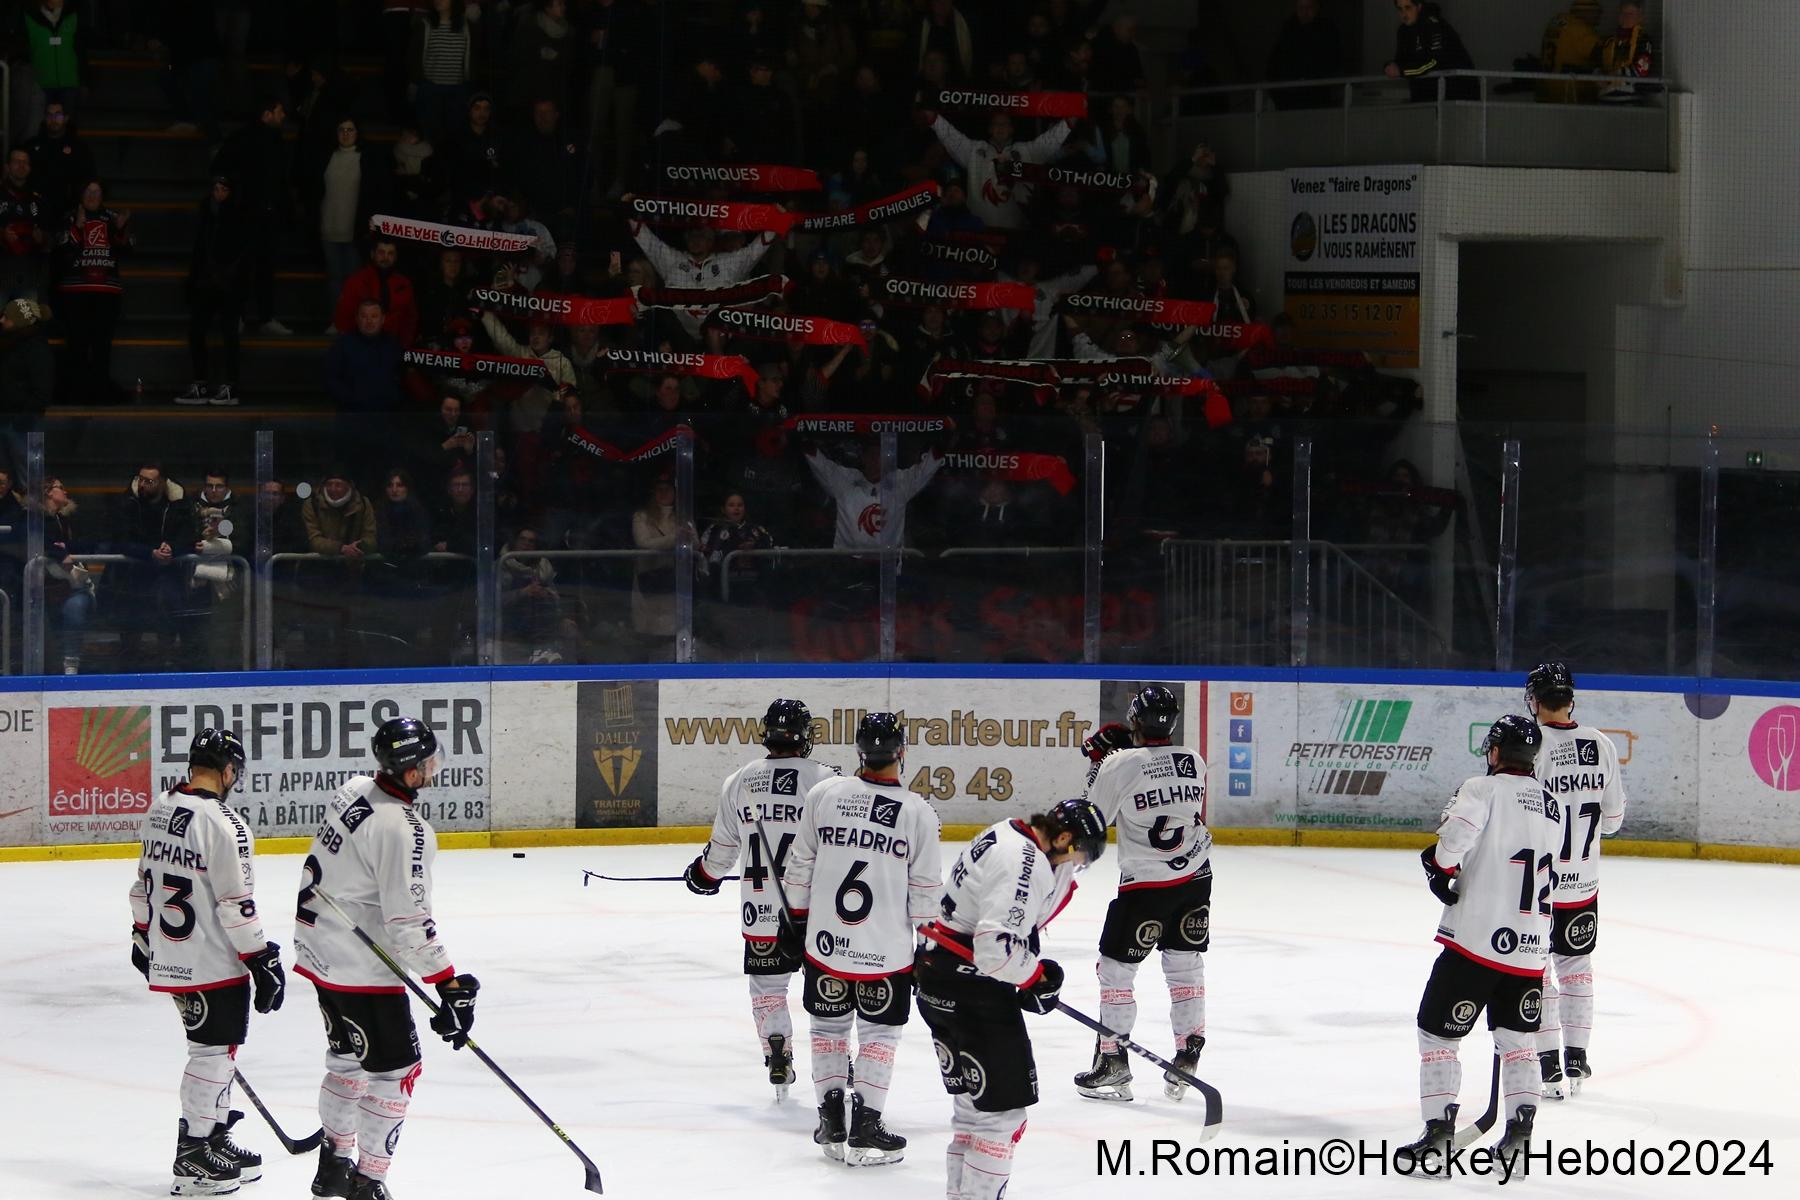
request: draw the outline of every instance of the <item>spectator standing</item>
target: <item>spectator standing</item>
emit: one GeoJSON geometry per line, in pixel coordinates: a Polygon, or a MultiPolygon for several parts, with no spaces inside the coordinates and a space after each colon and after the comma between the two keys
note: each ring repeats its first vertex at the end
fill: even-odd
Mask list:
{"type": "Polygon", "coordinates": [[[124,292],[118,258],[133,247],[128,214],[106,206],[102,184],[97,179],[86,182],[81,191],[80,201],[58,238],[56,256],[56,290],[68,358],[64,379],[71,398],[78,403],[110,403],[123,398],[123,392],[111,378],[111,354],[124,292]]]}
{"type": "Polygon", "coordinates": [[[301,505],[301,519],[309,551],[327,557],[358,561],[378,551],[379,543],[375,509],[357,489],[346,471],[336,468],[322,479],[321,484],[301,505]]]}
{"type": "MultiPolygon", "coordinates": [[[[1343,36],[1337,26],[1320,13],[1320,0],[1296,0],[1293,14],[1285,21],[1267,62],[1265,73],[1269,82],[1287,82],[1345,77],[1348,73],[1345,63],[1343,36]]],[[[1273,91],[1269,94],[1276,108],[1293,109],[1333,106],[1341,95],[1330,88],[1294,88],[1273,91]]]]}
{"type": "Polygon", "coordinates": [[[467,318],[469,314],[469,293],[475,285],[475,278],[468,269],[465,253],[457,249],[444,249],[438,253],[436,274],[415,289],[418,312],[418,336],[421,342],[436,342],[444,337],[452,321],[467,318]]]}
{"type": "Polygon", "coordinates": [[[37,300],[42,291],[53,216],[33,184],[31,156],[24,147],[14,147],[7,155],[4,180],[0,185],[0,302],[18,298],[37,300]]]}
{"type": "Polygon", "coordinates": [[[198,539],[198,530],[180,484],[166,478],[160,463],[150,459],[141,464],[122,495],[115,500],[107,549],[132,561],[109,566],[105,579],[122,621],[120,644],[121,667],[128,670],[144,666],[137,658],[144,632],[156,633],[161,669],[174,668],[175,615],[184,590],[185,566],[177,561],[198,539]]]}
{"type": "Polygon", "coordinates": [[[559,109],[566,106],[575,59],[573,30],[567,18],[566,0],[533,0],[533,4],[519,13],[510,44],[506,82],[508,120],[525,111],[539,97],[555,100],[559,109]]]}
{"type": "MultiPolygon", "coordinates": [[[[700,555],[711,580],[711,590],[721,594],[727,569],[725,561],[728,555],[743,550],[765,550],[774,548],[774,539],[766,529],[750,522],[747,503],[742,493],[732,492],[725,497],[718,516],[707,528],[700,541],[700,555]]],[[[754,602],[762,571],[759,565],[752,562],[738,562],[729,566],[732,593],[736,603],[754,602]]]]}
{"type": "Polygon", "coordinates": [[[188,391],[175,399],[178,404],[204,404],[235,405],[238,401],[235,390],[239,379],[239,326],[244,296],[251,235],[245,211],[235,198],[232,180],[221,174],[212,180],[208,196],[199,204],[194,245],[185,288],[189,310],[188,334],[193,383],[188,391]],[[210,391],[207,340],[208,327],[216,322],[224,347],[226,377],[216,393],[210,391]]]}
{"type": "MultiPolygon", "coordinates": [[[[647,638],[671,638],[674,634],[674,614],[675,566],[658,557],[634,559],[631,604],[631,618],[634,631],[647,638]]],[[[645,503],[632,514],[632,541],[638,550],[668,552],[668,558],[673,559],[679,532],[679,523],[675,512],[676,490],[673,480],[660,474],[653,483],[645,503]]]]}
{"type": "MultiPolygon", "coordinates": [[[[726,252],[716,252],[716,234],[711,228],[699,227],[686,230],[686,255],[677,252],[641,222],[630,221],[629,230],[667,286],[680,288],[723,288],[743,281],[775,243],[774,235],[766,232],[757,234],[744,247],[726,252]]],[[[706,308],[676,310],[678,321],[691,338],[699,338],[701,323],[710,310],[706,308]]],[[[628,193],[622,198],[627,202],[633,197],[628,193]]]]}
{"type": "Polygon", "coordinates": [[[886,514],[881,505],[882,458],[878,442],[863,446],[860,470],[843,465],[816,451],[806,456],[806,463],[819,483],[836,504],[834,547],[841,549],[877,549],[881,544],[886,523],[893,521],[895,545],[905,546],[906,509],[911,500],[926,488],[945,462],[941,454],[929,451],[917,464],[898,470],[894,483],[894,499],[900,511],[886,514]]]}
{"type": "Polygon", "coordinates": [[[219,81],[224,52],[211,3],[161,3],[151,46],[167,54],[168,68],[162,79],[163,92],[177,119],[168,128],[168,132],[180,134],[202,133],[210,144],[222,140],[217,118],[219,81]]]}
{"type": "MultiPolygon", "coordinates": [[[[1439,4],[1427,0],[1394,0],[1400,23],[1396,33],[1396,56],[1384,69],[1388,77],[1409,79],[1412,102],[1436,102],[1438,85],[1429,77],[1436,72],[1473,69],[1473,62],[1460,37],[1442,16],[1439,4]]],[[[1479,93],[1476,79],[1464,77],[1446,81],[1446,99],[1476,99],[1479,93]]]]}
{"type": "Polygon", "coordinates": [[[420,130],[425,139],[438,144],[464,120],[472,85],[475,35],[478,27],[475,17],[470,14],[466,0],[434,0],[413,19],[407,56],[409,78],[414,91],[414,103],[420,130]]]}
{"type": "Polygon", "coordinates": [[[1654,77],[1656,73],[1656,57],[1652,38],[1643,23],[1643,8],[1639,0],[1624,0],[1619,6],[1616,31],[1599,46],[1598,55],[1600,74],[1612,77],[1612,81],[1602,86],[1599,97],[1602,103],[1641,103],[1646,92],[1644,87],[1631,81],[1654,77]]]}
{"type": "Polygon", "coordinates": [[[1054,158],[1072,130],[1068,121],[1058,121],[1037,138],[1027,142],[1015,141],[1012,118],[1003,112],[989,116],[987,141],[977,143],[963,134],[939,113],[929,113],[929,125],[950,156],[966,171],[969,209],[988,226],[1008,230],[1021,228],[1032,188],[1000,173],[1015,162],[1044,163],[1054,158]]]}
{"type": "Polygon", "coordinates": [[[793,102],[786,92],[774,85],[774,65],[771,56],[759,54],[749,60],[746,83],[738,89],[731,105],[728,125],[734,158],[751,162],[788,162],[795,156],[798,127],[793,102]]]}
{"type": "Polygon", "coordinates": [[[213,163],[213,175],[229,177],[243,210],[248,230],[245,252],[246,294],[256,332],[273,336],[286,336],[294,332],[274,317],[275,246],[295,206],[289,170],[290,155],[281,131],[287,115],[284,103],[277,98],[260,106],[249,124],[233,132],[225,141],[213,163]]]}
{"type": "MultiPolygon", "coordinates": [[[[515,148],[513,179],[531,209],[557,233],[566,239],[574,233],[574,218],[583,176],[583,157],[575,134],[563,127],[561,106],[554,99],[540,98],[532,104],[530,125],[510,142],[515,148]]],[[[554,258],[554,242],[549,253],[554,258]]]]}
{"type": "MultiPolygon", "coordinates": [[[[1554,16],[1546,26],[1536,67],[1539,71],[1561,75],[1589,71],[1595,62],[1601,41],[1598,25],[1603,9],[1599,0],[1574,0],[1568,11],[1554,16]]],[[[1541,102],[1569,103],[1593,100],[1595,91],[1593,84],[1567,80],[1538,80],[1533,87],[1537,98],[1541,102]]]]}
{"type": "Polygon", "coordinates": [[[5,302],[0,308],[0,436],[0,459],[17,472],[23,469],[25,435],[36,428],[50,403],[54,385],[54,363],[47,337],[48,310],[35,301],[21,298],[5,302]]]}
{"type": "Polygon", "coordinates": [[[380,34],[384,57],[382,79],[389,119],[396,122],[404,119],[410,74],[408,55],[412,42],[415,23],[428,9],[427,0],[380,0],[380,34]]]}
{"type": "Polygon", "coordinates": [[[1131,174],[1149,170],[1152,164],[1148,138],[1136,115],[1135,105],[1129,97],[1115,95],[1110,99],[1106,116],[1094,124],[1095,159],[1106,169],[1114,173],[1131,174]]]}
{"type": "Polygon", "coordinates": [[[627,171],[636,160],[638,133],[636,116],[641,82],[646,71],[655,71],[655,58],[648,34],[648,9],[642,0],[595,0],[578,12],[580,50],[588,65],[580,77],[589,80],[585,99],[588,135],[587,156],[593,164],[596,187],[604,180],[609,191],[616,194],[624,190],[627,171]]]}
{"type": "Polygon", "coordinates": [[[470,97],[461,126],[450,136],[446,164],[452,212],[459,212],[469,203],[494,192],[503,182],[501,171],[502,157],[499,133],[493,123],[493,99],[487,92],[477,92],[470,97]]]}
{"type": "MultiPolygon", "coordinates": [[[[348,279],[358,270],[358,246],[372,216],[385,209],[385,193],[392,171],[362,142],[355,118],[345,116],[335,125],[336,147],[325,160],[322,173],[312,182],[314,193],[312,205],[319,212],[319,230],[327,280],[327,309],[337,314],[348,279]]],[[[343,331],[346,322],[336,321],[326,330],[327,337],[343,331]]]]}
{"type": "Polygon", "coordinates": [[[75,8],[64,0],[37,0],[37,5],[23,5],[24,37],[35,83],[46,101],[58,100],[69,106],[75,105],[85,90],[87,73],[87,40],[75,8]]]}
{"type": "Polygon", "coordinates": [[[78,507],[59,478],[45,480],[43,503],[45,518],[45,611],[58,613],[61,639],[62,671],[64,675],[78,675],[85,645],[85,630],[94,612],[97,590],[95,576],[87,570],[76,556],[86,549],[76,538],[74,519],[78,507]]]}
{"type": "Polygon", "coordinates": [[[799,16],[790,30],[786,57],[788,66],[793,73],[808,116],[825,117],[832,113],[845,80],[856,71],[858,58],[856,41],[849,28],[831,9],[830,0],[802,0],[799,16]]]}
{"type": "Polygon", "coordinates": [[[424,139],[416,125],[401,126],[392,154],[392,175],[387,185],[396,214],[423,220],[435,215],[443,189],[442,171],[443,163],[434,143],[424,139]]]}
{"type": "MultiPolygon", "coordinates": [[[[352,330],[337,338],[326,352],[324,363],[328,395],[339,418],[363,419],[376,414],[390,414],[400,409],[401,393],[399,380],[403,347],[385,328],[386,313],[377,299],[363,299],[356,305],[352,330]]],[[[377,438],[365,423],[345,429],[345,435],[360,445],[377,438]]]]}
{"type": "Polygon", "coordinates": [[[44,120],[38,134],[24,145],[32,164],[32,178],[50,217],[59,218],[78,203],[80,190],[85,182],[97,178],[93,153],[76,133],[65,103],[61,100],[51,100],[46,103],[44,120]]]}
{"type": "Polygon", "coordinates": [[[1147,88],[1147,79],[1137,38],[1137,18],[1129,13],[1119,13],[1104,32],[1095,40],[1090,79],[1093,90],[1105,93],[1138,92],[1147,88]]]}
{"type": "Polygon", "coordinates": [[[348,333],[357,326],[360,306],[369,302],[377,303],[384,315],[383,328],[403,350],[412,346],[416,340],[419,326],[419,308],[412,281],[398,269],[398,243],[390,237],[376,236],[371,245],[367,264],[347,279],[336,300],[334,326],[337,333],[348,333]]]}
{"type": "Polygon", "coordinates": [[[966,81],[974,75],[976,61],[973,38],[968,21],[951,0],[929,0],[919,24],[913,64],[922,68],[927,55],[935,50],[945,55],[951,80],[955,82],[966,81]]]}

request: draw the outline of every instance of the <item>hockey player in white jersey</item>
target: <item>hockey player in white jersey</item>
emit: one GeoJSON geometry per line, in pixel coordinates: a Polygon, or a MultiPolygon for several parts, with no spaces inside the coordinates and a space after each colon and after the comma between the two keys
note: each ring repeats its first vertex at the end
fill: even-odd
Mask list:
{"type": "Polygon", "coordinates": [[[745,974],[748,978],[751,1012],[770,1081],[781,1100],[794,1080],[793,1031],[787,1000],[788,985],[802,959],[781,954],[776,944],[781,908],[772,876],[780,877],[801,823],[806,798],[814,785],[839,775],[835,766],[809,761],[813,749],[812,716],[803,701],[779,698],[769,705],[763,723],[762,743],[768,754],[743,766],[725,780],[709,842],[683,874],[687,888],[698,895],[715,895],[742,852],[746,864],[741,874],[740,895],[745,974]],[[774,852],[770,862],[757,831],[758,818],[774,852]]]}
{"type": "Polygon", "coordinates": [[[1485,1007],[1499,1058],[1507,1124],[1495,1152],[1511,1156],[1528,1144],[1540,1094],[1533,1041],[1540,1022],[1543,972],[1549,946],[1555,848],[1560,839],[1560,805],[1531,774],[1543,735],[1531,718],[1511,714],[1496,721],[1481,744],[1490,772],[1464,781],[1443,812],[1436,845],[1421,852],[1429,888],[1444,905],[1436,938],[1443,946],[1421,999],[1416,1018],[1420,1056],[1419,1095],[1426,1128],[1420,1138],[1397,1151],[1419,1174],[1436,1175],[1446,1170],[1445,1154],[1455,1140],[1461,1073],[1458,1048],[1485,1007]]]}
{"type": "Polygon", "coordinates": [[[1040,956],[1039,933],[1073,896],[1075,872],[1101,857],[1106,847],[1106,821],[1090,802],[1071,798],[1025,820],[1011,819],[995,824],[976,837],[953,865],[937,921],[926,927],[927,943],[917,957],[918,1008],[932,1033],[944,1086],[953,1099],[952,1138],[946,1152],[947,1200],[997,1200],[1006,1189],[1016,1149],[1025,1131],[1027,1108],[1038,1101],[1037,1072],[1022,1011],[1044,1014],[1054,1010],[1065,976],[1060,964],[1040,956]]]}
{"type": "Polygon", "coordinates": [[[901,1162],[907,1140],[886,1130],[882,1118],[901,1028],[908,1019],[915,927],[938,916],[942,889],[939,818],[927,802],[902,786],[905,733],[894,713],[865,713],[854,736],[861,765],[856,777],[824,781],[813,788],[788,861],[784,887],[797,924],[782,921],[781,939],[785,953],[805,955],[804,1006],[811,1019],[812,1071],[820,1120],[813,1138],[830,1158],[855,1167],[901,1162]],[[858,1040],[853,1077],[848,1038],[856,1025],[858,1040]],[[847,1133],[844,1089],[854,1079],[847,1133]]]}
{"type": "Polygon", "coordinates": [[[459,1050],[468,1041],[479,984],[473,975],[457,974],[431,914],[436,835],[414,807],[419,790],[432,785],[438,768],[436,736],[421,720],[397,717],[380,725],[371,741],[378,772],[349,779],[333,796],[304,864],[296,912],[297,972],[316,984],[327,1040],[326,1071],[320,1088],[319,1111],[325,1138],[312,1188],[313,1196],[390,1200],[385,1181],[421,1067],[421,1052],[404,986],[318,893],[326,894],[395,959],[438,990],[442,1008],[430,1027],[459,1050]]]}
{"type": "MultiPolygon", "coordinates": [[[[1108,909],[1099,944],[1100,1021],[1110,1029],[1128,1037],[1138,1015],[1132,981],[1151,951],[1159,949],[1170,998],[1175,1050],[1174,1065],[1192,1074],[1205,1043],[1204,955],[1210,941],[1211,836],[1204,822],[1206,763],[1199,753],[1171,744],[1180,720],[1179,701],[1169,688],[1153,684],[1140,690],[1129,703],[1125,725],[1107,724],[1084,742],[1083,749],[1093,763],[1087,795],[1109,824],[1117,820],[1120,861],[1120,892],[1108,909]]],[[[1074,1078],[1079,1093],[1092,1099],[1131,1101],[1131,1066],[1116,1039],[1098,1037],[1093,1066],[1074,1078]]],[[[1165,1073],[1165,1093],[1179,1100],[1187,1089],[1178,1076],[1165,1073]]]]}
{"type": "Polygon", "coordinates": [[[227,799],[246,766],[243,744],[231,731],[206,727],[190,743],[187,780],[158,796],[141,824],[138,870],[129,894],[133,922],[131,960],[154,991],[172,995],[185,1027],[189,1052],[180,1087],[181,1118],[170,1192],[175,1195],[228,1195],[262,1176],[262,1157],[233,1144],[228,1131],[244,1114],[230,1108],[237,1050],[247,1037],[249,1009],[266,1014],[280,1008],[286,987],[277,944],[267,940],[254,897],[254,836],[227,799]]]}
{"type": "Polygon", "coordinates": [[[1587,1056],[1594,1010],[1593,952],[1597,945],[1600,838],[1614,835],[1622,825],[1626,803],[1616,747],[1604,732],[1573,721],[1575,683],[1565,663],[1540,663],[1527,677],[1526,702],[1543,731],[1544,743],[1538,754],[1536,773],[1544,788],[1558,798],[1564,824],[1556,865],[1550,962],[1545,971],[1543,1013],[1537,1041],[1544,1098],[1557,1101],[1575,1095],[1592,1072],[1587,1056]]]}

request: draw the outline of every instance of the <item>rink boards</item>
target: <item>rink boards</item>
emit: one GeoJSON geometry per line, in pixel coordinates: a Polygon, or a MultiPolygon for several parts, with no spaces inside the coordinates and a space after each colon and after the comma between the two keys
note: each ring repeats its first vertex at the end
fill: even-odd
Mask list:
{"type": "MultiPolygon", "coordinates": [[[[1101,720],[1118,720],[1139,680],[1114,669],[920,666],[697,668],[528,668],[0,681],[0,849],[129,843],[154,793],[178,779],[192,732],[208,724],[230,725],[244,739],[252,761],[235,801],[262,838],[310,838],[331,793],[345,778],[371,769],[367,740],[380,721],[398,713],[418,714],[439,733],[444,770],[425,804],[446,844],[569,844],[670,836],[711,823],[721,779],[758,751],[758,718],[777,695],[804,699],[815,716],[816,757],[845,769],[854,766],[853,727],[864,710],[900,712],[910,732],[904,779],[952,826],[981,826],[1081,792],[1086,774],[1078,743],[1101,720]]],[[[1520,677],[1425,672],[1262,671],[1228,674],[1169,670],[1157,678],[1185,695],[1183,743],[1202,748],[1208,763],[1208,819],[1223,841],[1385,845],[1424,844],[1457,783],[1481,770],[1478,743],[1495,716],[1522,709],[1520,677]]],[[[1584,679],[1575,717],[1603,729],[1616,745],[1630,800],[1624,835],[1649,852],[1800,861],[1800,688],[1732,680],[1584,679]]]]}

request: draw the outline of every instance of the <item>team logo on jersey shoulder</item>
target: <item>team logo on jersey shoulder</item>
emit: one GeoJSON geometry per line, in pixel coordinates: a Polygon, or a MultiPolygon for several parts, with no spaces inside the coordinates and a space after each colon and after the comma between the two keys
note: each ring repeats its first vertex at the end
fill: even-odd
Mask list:
{"type": "Polygon", "coordinates": [[[1494,950],[1502,955],[1511,954],[1519,947],[1519,936],[1517,932],[1509,927],[1501,927],[1494,932],[1491,939],[1491,944],[1494,950]]]}
{"type": "Polygon", "coordinates": [[[797,796],[798,792],[798,770],[793,768],[777,768],[772,771],[770,789],[771,795],[797,796]]]}
{"type": "Polygon", "coordinates": [[[1451,1010],[1450,1016],[1453,1028],[1466,1031],[1471,1028],[1480,1008],[1474,1001],[1463,1000],[1455,1003],[1451,1010]]]}
{"type": "Polygon", "coordinates": [[[1597,739],[1576,738],[1575,742],[1577,765],[1586,766],[1599,766],[1600,758],[1597,739]]]}
{"type": "Polygon", "coordinates": [[[871,804],[869,819],[871,823],[895,829],[904,803],[900,799],[877,798],[871,804]]]}
{"type": "Polygon", "coordinates": [[[367,797],[361,797],[346,807],[341,817],[341,821],[347,832],[353,832],[373,814],[373,809],[367,797]]]}
{"type": "Polygon", "coordinates": [[[1540,1019],[1542,1003],[1542,993],[1540,988],[1530,988],[1520,996],[1518,1011],[1520,1017],[1524,1022],[1535,1023],[1540,1019]]]}
{"type": "Polygon", "coordinates": [[[175,808],[168,818],[167,829],[168,835],[173,838],[182,838],[186,836],[194,815],[194,810],[185,807],[175,808]]]}
{"type": "Polygon", "coordinates": [[[1175,754],[1172,759],[1176,776],[1182,778],[1197,778],[1197,770],[1195,761],[1192,755],[1186,754],[1175,754]]]}

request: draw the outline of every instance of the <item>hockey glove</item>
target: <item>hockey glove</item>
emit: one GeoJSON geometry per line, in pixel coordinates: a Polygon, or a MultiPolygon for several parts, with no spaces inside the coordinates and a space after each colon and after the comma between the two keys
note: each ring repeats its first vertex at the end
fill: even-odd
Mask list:
{"type": "Polygon", "coordinates": [[[778,953],[794,962],[800,961],[804,954],[806,927],[806,913],[795,913],[791,920],[785,910],[778,919],[778,928],[775,941],[778,953]]]}
{"type": "Polygon", "coordinates": [[[150,966],[147,930],[137,928],[134,924],[132,932],[131,964],[148,981],[150,966]]]}
{"type": "Polygon", "coordinates": [[[459,1051],[467,1045],[475,1017],[475,1005],[480,984],[475,976],[463,973],[437,984],[441,1007],[429,1022],[431,1029],[459,1051]]]}
{"type": "Polygon", "coordinates": [[[270,941],[262,951],[257,952],[244,960],[250,972],[254,990],[254,1007],[258,1013],[268,1013],[280,1009],[285,995],[285,974],[279,958],[280,946],[270,941]]]}
{"type": "Polygon", "coordinates": [[[1130,731],[1123,725],[1118,723],[1109,723],[1102,726],[1082,741],[1081,750],[1092,763],[1099,763],[1112,751],[1130,748],[1132,744],[1130,731]]]}
{"type": "Polygon", "coordinates": [[[1455,905],[1458,901],[1459,896],[1453,885],[1452,873],[1436,863],[1434,846],[1427,847],[1422,851],[1421,860],[1427,876],[1428,886],[1434,895],[1445,905],[1455,905]]]}
{"type": "Polygon", "coordinates": [[[1064,971],[1055,960],[1040,959],[1041,974],[1035,983],[1019,991],[1019,1003],[1023,1010],[1041,1015],[1047,1014],[1055,1009],[1064,980],[1064,971]]]}
{"type": "Polygon", "coordinates": [[[682,879],[688,890],[694,894],[708,896],[717,895],[721,887],[721,882],[707,875],[703,867],[703,856],[698,856],[685,870],[682,879]]]}

